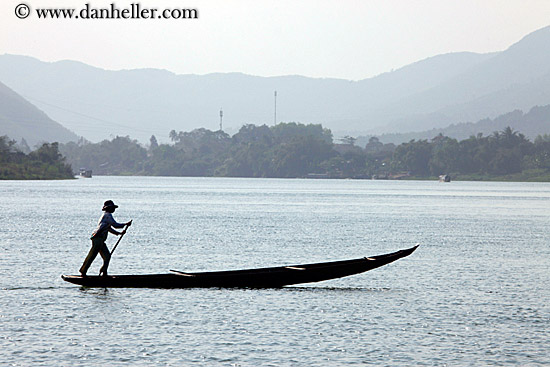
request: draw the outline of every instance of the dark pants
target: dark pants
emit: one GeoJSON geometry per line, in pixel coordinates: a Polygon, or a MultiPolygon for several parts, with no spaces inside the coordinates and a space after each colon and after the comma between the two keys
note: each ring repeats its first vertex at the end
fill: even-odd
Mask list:
{"type": "Polygon", "coordinates": [[[103,265],[100,270],[100,274],[107,275],[107,270],[111,256],[110,252],[107,247],[105,243],[105,239],[101,238],[92,238],[92,246],[81,268],[80,269],[80,273],[85,276],[89,268],[99,252],[103,260],[103,265]]]}

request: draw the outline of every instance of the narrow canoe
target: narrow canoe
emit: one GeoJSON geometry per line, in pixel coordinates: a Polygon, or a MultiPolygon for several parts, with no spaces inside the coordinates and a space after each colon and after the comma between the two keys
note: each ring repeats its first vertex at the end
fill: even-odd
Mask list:
{"type": "Polygon", "coordinates": [[[68,282],[87,287],[147,288],[187,288],[208,287],[231,288],[275,288],[297,284],[315,282],[339,278],[361,273],[390,263],[404,257],[408,256],[416,250],[418,246],[387,254],[350,260],[298,265],[253,269],[211,272],[196,272],[192,273],[176,271],[164,274],[125,275],[93,276],[62,275],[62,279],[68,282]]]}

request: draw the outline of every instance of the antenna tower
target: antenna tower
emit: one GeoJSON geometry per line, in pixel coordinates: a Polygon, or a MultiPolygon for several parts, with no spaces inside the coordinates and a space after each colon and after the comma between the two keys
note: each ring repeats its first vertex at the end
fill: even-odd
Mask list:
{"type": "Polygon", "coordinates": [[[274,125],[278,124],[277,123],[277,91],[274,91],[274,125]]]}

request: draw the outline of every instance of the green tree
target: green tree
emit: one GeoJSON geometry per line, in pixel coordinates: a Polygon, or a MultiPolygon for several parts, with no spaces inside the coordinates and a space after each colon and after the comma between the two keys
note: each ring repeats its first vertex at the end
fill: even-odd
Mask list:
{"type": "Polygon", "coordinates": [[[310,136],[316,139],[324,141],[327,143],[332,144],[332,134],[329,129],[325,129],[320,125],[310,124],[306,125],[293,122],[289,123],[280,123],[272,127],[271,128],[275,139],[280,143],[288,142],[297,137],[306,137],[310,136]]]}
{"type": "Polygon", "coordinates": [[[383,148],[384,144],[380,141],[378,137],[374,136],[370,138],[369,139],[369,140],[365,147],[365,151],[370,154],[375,154],[380,152],[383,148]]]}
{"type": "Polygon", "coordinates": [[[149,150],[153,150],[157,149],[159,145],[157,140],[154,134],[150,137],[150,141],[149,150]]]}
{"type": "Polygon", "coordinates": [[[347,135],[340,139],[341,143],[347,145],[354,146],[356,141],[357,141],[357,138],[347,135]]]}
{"type": "Polygon", "coordinates": [[[263,144],[266,146],[270,146],[273,144],[274,134],[269,127],[265,126],[267,125],[258,126],[251,124],[246,124],[241,127],[238,133],[232,136],[233,143],[238,144],[258,143],[263,144]]]}
{"type": "Polygon", "coordinates": [[[526,168],[531,169],[540,169],[550,171],[550,135],[539,135],[535,140],[533,147],[532,154],[527,156],[524,160],[526,168]]]}
{"type": "Polygon", "coordinates": [[[453,172],[457,172],[459,167],[459,161],[461,154],[460,146],[457,140],[446,137],[441,134],[432,140],[432,148],[431,157],[428,163],[429,169],[432,175],[438,176],[443,174],[447,174],[453,172]]]}
{"type": "Polygon", "coordinates": [[[31,152],[29,155],[30,158],[45,163],[51,164],[63,160],[62,156],[59,152],[59,144],[56,142],[50,144],[45,142],[40,148],[35,151],[31,152]]]}
{"type": "Polygon", "coordinates": [[[288,143],[277,146],[273,153],[273,157],[269,176],[280,177],[302,177],[310,173],[323,173],[323,168],[319,165],[324,161],[330,159],[334,152],[331,145],[324,140],[320,140],[310,135],[308,136],[299,136],[295,137],[288,143]]]}
{"type": "Polygon", "coordinates": [[[65,163],[65,159],[61,155],[58,150],[58,143],[46,143],[41,146],[35,151],[27,155],[19,151],[15,147],[15,141],[9,139],[5,136],[0,137],[0,179],[59,179],[74,178],[71,167],[65,163]]]}
{"type": "Polygon", "coordinates": [[[524,135],[517,132],[510,127],[506,127],[502,132],[494,132],[491,143],[494,150],[492,158],[489,163],[488,171],[493,174],[502,175],[522,172],[523,168],[524,157],[532,152],[532,144],[526,139],[524,135]]]}
{"type": "Polygon", "coordinates": [[[218,175],[236,177],[267,177],[270,172],[270,160],[269,149],[267,145],[260,143],[245,143],[235,146],[220,168],[216,173],[218,175]]]}
{"type": "Polygon", "coordinates": [[[432,145],[426,140],[418,140],[420,141],[411,140],[410,142],[399,145],[394,152],[392,160],[392,168],[395,170],[402,170],[411,172],[412,175],[426,176],[430,174],[429,166],[432,150],[432,145]]]}

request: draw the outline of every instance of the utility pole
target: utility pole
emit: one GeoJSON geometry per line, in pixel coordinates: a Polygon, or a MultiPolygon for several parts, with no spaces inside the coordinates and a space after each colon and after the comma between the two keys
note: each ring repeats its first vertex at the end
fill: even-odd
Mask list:
{"type": "Polygon", "coordinates": [[[277,91],[274,91],[274,125],[278,124],[277,123],[277,91]]]}
{"type": "Polygon", "coordinates": [[[223,111],[221,107],[220,110],[220,131],[223,131],[222,124],[223,115],[223,111]]]}

